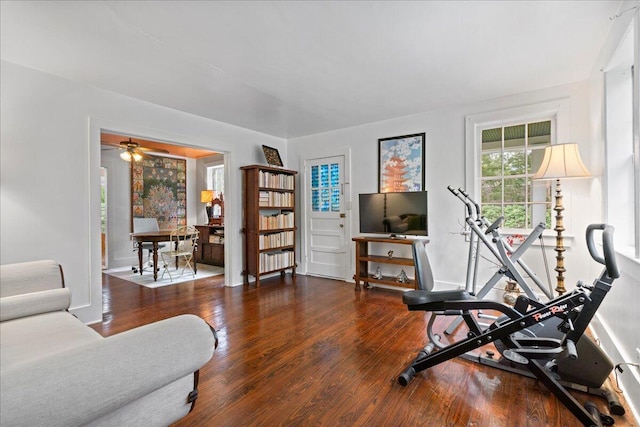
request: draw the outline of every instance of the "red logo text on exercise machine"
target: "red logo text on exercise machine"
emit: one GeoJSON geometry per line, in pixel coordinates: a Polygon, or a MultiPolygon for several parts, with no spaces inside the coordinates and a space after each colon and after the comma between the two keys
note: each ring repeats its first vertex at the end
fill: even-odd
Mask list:
{"type": "Polygon", "coordinates": [[[562,304],[564,305],[559,305],[550,307],[549,310],[543,313],[537,313],[533,315],[534,322],[538,322],[554,314],[558,313],[562,313],[566,310],[567,306],[567,304],[562,304]]]}

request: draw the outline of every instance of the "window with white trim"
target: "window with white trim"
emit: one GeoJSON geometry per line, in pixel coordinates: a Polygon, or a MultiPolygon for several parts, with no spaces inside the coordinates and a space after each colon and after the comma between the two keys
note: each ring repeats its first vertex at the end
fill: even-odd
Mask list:
{"type": "Polygon", "coordinates": [[[569,97],[555,100],[494,111],[467,116],[465,120],[466,176],[465,187],[475,200],[481,202],[482,213],[491,222],[501,216],[505,217],[505,227],[523,235],[542,222],[547,229],[551,228],[553,181],[534,181],[530,178],[535,174],[542,160],[545,147],[558,141],[571,141],[571,101],[569,97]]]}

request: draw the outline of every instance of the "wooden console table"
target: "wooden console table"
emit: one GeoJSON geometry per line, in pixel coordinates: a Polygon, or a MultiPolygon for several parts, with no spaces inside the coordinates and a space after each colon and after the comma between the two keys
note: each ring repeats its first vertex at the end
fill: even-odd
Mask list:
{"type": "Polygon", "coordinates": [[[406,283],[398,283],[395,276],[382,276],[382,278],[378,279],[368,272],[370,262],[382,264],[389,264],[405,266],[410,266],[414,271],[414,278],[415,276],[414,258],[391,257],[383,255],[369,255],[369,243],[380,243],[392,245],[412,245],[414,239],[398,238],[368,237],[355,237],[351,239],[356,243],[356,249],[355,253],[356,261],[356,271],[354,276],[356,292],[361,290],[360,282],[362,281],[365,287],[369,287],[369,283],[376,283],[405,288],[410,288],[415,289],[415,280],[410,280],[406,283]]]}

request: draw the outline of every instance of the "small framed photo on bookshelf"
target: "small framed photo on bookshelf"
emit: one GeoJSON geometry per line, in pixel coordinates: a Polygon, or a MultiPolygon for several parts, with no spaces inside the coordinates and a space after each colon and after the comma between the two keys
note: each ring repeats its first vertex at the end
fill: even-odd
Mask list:
{"type": "Polygon", "coordinates": [[[262,146],[263,150],[267,163],[271,166],[275,166],[282,167],[283,165],[281,158],[277,149],[263,145],[262,146]]]}

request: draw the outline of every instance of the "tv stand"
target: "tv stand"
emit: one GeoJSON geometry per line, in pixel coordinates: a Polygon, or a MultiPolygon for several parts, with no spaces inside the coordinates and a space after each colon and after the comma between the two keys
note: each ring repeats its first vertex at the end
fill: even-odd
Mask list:
{"type": "Polygon", "coordinates": [[[369,255],[369,243],[375,243],[412,245],[413,239],[394,237],[366,237],[360,236],[352,239],[355,243],[356,271],[354,276],[356,292],[361,290],[360,282],[364,283],[365,288],[369,288],[371,283],[376,283],[405,288],[415,289],[415,279],[404,283],[399,283],[394,276],[383,276],[379,279],[375,278],[372,274],[369,274],[369,263],[388,264],[406,266],[411,267],[414,271],[415,278],[415,270],[413,258],[392,257],[380,255],[369,255]]]}

